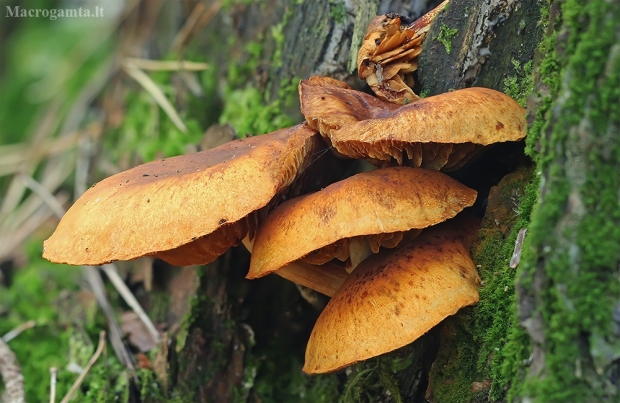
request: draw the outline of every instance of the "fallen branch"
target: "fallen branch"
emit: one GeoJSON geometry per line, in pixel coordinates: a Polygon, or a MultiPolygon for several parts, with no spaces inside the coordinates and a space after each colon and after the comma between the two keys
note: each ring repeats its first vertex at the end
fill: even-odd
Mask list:
{"type": "Polygon", "coordinates": [[[23,375],[15,354],[11,350],[1,337],[0,340],[0,374],[6,389],[3,401],[10,403],[25,403],[24,380],[23,375]]]}

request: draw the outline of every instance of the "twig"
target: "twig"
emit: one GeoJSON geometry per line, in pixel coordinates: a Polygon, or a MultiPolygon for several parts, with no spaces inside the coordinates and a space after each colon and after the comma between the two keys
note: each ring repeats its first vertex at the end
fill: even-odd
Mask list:
{"type": "Polygon", "coordinates": [[[184,133],[187,133],[187,128],[182,121],[180,117],[175,109],[159,87],[150,77],[137,67],[131,63],[125,60],[123,64],[123,70],[138,83],[148,92],[164,111],[176,126],[180,130],[184,133]]]}
{"type": "Polygon", "coordinates": [[[102,268],[112,283],[128,305],[129,305],[142,321],[153,338],[155,344],[159,344],[161,340],[159,333],[150,319],[139,303],[119,275],[115,266],[111,264],[102,265],[102,268]]]}
{"type": "Polygon", "coordinates": [[[50,403],[55,403],[56,392],[57,376],[58,370],[56,367],[52,367],[51,369],[50,367],[50,403]]]}
{"type": "Polygon", "coordinates": [[[522,228],[518,233],[517,238],[515,243],[515,247],[508,267],[515,269],[518,265],[520,261],[522,248],[525,237],[527,232],[527,228],[522,228]]]}
{"type": "Polygon", "coordinates": [[[24,381],[20,366],[14,353],[10,349],[8,345],[0,338],[0,374],[2,377],[6,392],[7,403],[25,403],[24,381]]]}
{"type": "Polygon", "coordinates": [[[208,69],[209,65],[206,63],[181,60],[154,60],[134,58],[127,57],[124,60],[143,70],[154,71],[176,71],[180,70],[191,71],[200,71],[208,69]]]}
{"type": "Polygon", "coordinates": [[[6,343],[18,336],[19,334],[28,329],[32,328],[36,325],[36,321],[32,320],[29,321],[24,323],[18,326],[4,335],[1,339],[6,343]]]}
{"type": "Polygon", "coordinates": [[[92,367],[100,356],[106,345],[105,337],[106,333],[105,331],[101,331],[99,335],[99,343],[97,349],[94,354],[90,359],[86,366],[82,372],[74,383],[69,391],[61,401],[60,403],[67,403],[70,399],[73,394],[79,387],[92,367]]]}

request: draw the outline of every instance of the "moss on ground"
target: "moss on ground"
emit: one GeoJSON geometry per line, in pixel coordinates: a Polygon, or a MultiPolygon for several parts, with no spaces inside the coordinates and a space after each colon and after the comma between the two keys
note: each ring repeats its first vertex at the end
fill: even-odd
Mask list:
{"type": "MultiPolygon", "coordinates": [[[[8,343],[20,363],[25,381],[26,400],[32,402],[50,401],[50,367],[58,368],[57,396],[63,397],[68,391],[78,375],[68,370],[69,363],[83,366],[93,354],[99,331],[105,328],[105,321],[102,314],[98,312],[96,302],[90,294],[80,292],[79,281],[82,273],[79,268],[53,264],[40,257],[41,239],[33,239],[27,246],[29,263],[15,273],[10,287],[6,289],[0,288],[0,336],[30,320],[36,321],[36,326],[23,332],[8,343]]],[[[127,401],[129,379],[114,354],[103,354],[92,368],[76,395],[79,402],[105,403],[116,401],[127,401]]],[[[0,379],[0,390],[4,388],[0,379]]]]}

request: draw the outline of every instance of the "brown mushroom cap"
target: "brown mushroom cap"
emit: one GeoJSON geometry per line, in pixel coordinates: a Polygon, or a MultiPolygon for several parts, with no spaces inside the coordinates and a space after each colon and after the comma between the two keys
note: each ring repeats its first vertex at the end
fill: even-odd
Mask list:
{"type": "Polygon", "coordinates": [[[212,261],[254,229],[256,217],[250,214],[267,206],[275,196],[286,189],[311,161],[322,142],[316,132],[304,124],[265,135],[230,142],[211,150],[151,162],[110,177],[93,186],[79,198],[62,219],[55,232],[44,244],[44,258],[55,262],[71,264],[99,265],[117,260],[128,260],[147,255],[154,255],[176,265],[204,264],[212,261]]]}
{"type": "Polygon", "coordinates": [[[463,165],[484,146],[495,143],[520,140],[526,136],[525,110],[505,94],[489,89],[478,87],[459,90],[423,99],[400,107],[334,83],[334,79],[314,78],[300,82],[300,98],[302,111],[310,126],[319,130],[324,137],[328,137],[337,152],[352,158],[366,158],[377,165],[402,164],[433,169],[455,169],[463,165]]]}
{"type": "Polygon", "coordinates": [[[478,290],[480,279],[464,241],[454,229],[454,221],[424,230],[420,236],[408,244],[367,259],[352,273],[330,301],[317,320],[309,340],[306,351],[304,371],[311,374],[334,371],[358,362],[396,349],[411,343],[447,317],[454,314],[462,307],[476,303],[479,299],[478,290]]]}
{"type": "Polygon", "coordinates": [[[440,172],[406,167],[394,167],[358,174],[329,186],[318,192],[288,201],[271,212],[258,228],[253,248],[249,272],[246,278],[252,279],[266,275],[323,247],[345,238],[383,233],[390,233],[425,228],[453,217],[466,206],[471,206],[476,198],[476,192],[440,172]]]}

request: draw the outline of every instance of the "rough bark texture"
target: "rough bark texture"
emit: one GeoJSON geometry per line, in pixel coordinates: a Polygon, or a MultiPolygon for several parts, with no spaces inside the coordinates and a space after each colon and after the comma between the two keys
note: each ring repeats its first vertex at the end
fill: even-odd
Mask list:
{"type": "Polygon", "coordinates": [[[616,402],[620,400],[620,331],[619,327],[620,289],[620,104],[620,11],[616,5],[603,1],[580,1],[566,0],[554,5],[551,16],[551,32],[546,44],[547,54],[540,68],[546,84],[540,88],[544,99],[529,140],[531,148],[538,151],[538,168],[541,173],[538,205],[533,213],[529,236],[524,246],[525,260],[518,282],[518,322],[526,329],[529,351],[524,371],[517,373],[512,395],[524,402],[573,402],[616,402]]]}
{"type": "Polygon", "coordinates": [[[22,372],[16,357],[7,344],[0,337],[0,374],[6,389],[0,396],[0,400],[5,401],[8,403],[25,403],[24,382],[22,372]]]}
{"type": "MultiPolygon", "coordinates": [[[[170,394],[192,401],[405,401],[409,402],[504,401],[516,399],[540,401],[573,401],[617,398],[618,350],[618,301],[618,192],[619,152],[618,139],[619,12],[601,0],[584,12],[579,2],[566,0],[568,17],[559,20],[560,10],[553,11],[546,51],[553,52],[557,41],[558,55],[546,64],[533,57],[543,35],[547,4],[532,0],[486,0],[481,2],[454,0],[433,26],[420,59],[419,81],[422,94],[429,95],[474,85],[498,89],[525,103],[534,71],[541,97],[528,100],[529,122],[534,125],[527,150],[539,164],[537,170],[523,155],[523,145],[497,147],[489,156],[454,177],[479,190],[483,201],[489,193],[487,213],[473,255],[484,281],[479,304],[452,317],[413,344],[335,374],[308,377],[300,372],[304,346],[311,328],[326,299],[315,295],[303,299],[295,286],[277,277],[248,282],[244,278],[248,255],[238,248],[203,270],[185,345],[170,348],[170,394]],[[527,226],[538,193],[536,173],[542,169],[541,203],[535,211],[524,251],[518,290],[519,318],[514,318],[515,270],[508,267],[518,230],[527,226]],[[579,35],[599,27],[607,27],[601,40],[579,35]],[[577,51],[580,60],[568,60],[577,51]],[[559,96],[555,109],[550,104],[559,96]]],[[[280,109],[299,121],[296,81],[314,74],[331,75],[364,89],[364,84],[349,74],[350,61],[372,15],[393,11],[416,17],[440,2],[427,1],[329,0],[308,1],[274,0],[257,4],[232,6],[198,36],[192,47],[209,50],[209,61],[218,67],[215,80],[239,88],[249,84],[261,91],[266,105],[277,101],[280,109]]],[[[474,210],[484,212],[482,202],[474,210]]]]}

